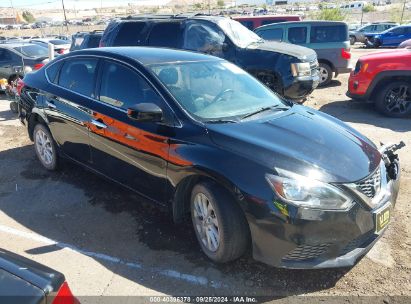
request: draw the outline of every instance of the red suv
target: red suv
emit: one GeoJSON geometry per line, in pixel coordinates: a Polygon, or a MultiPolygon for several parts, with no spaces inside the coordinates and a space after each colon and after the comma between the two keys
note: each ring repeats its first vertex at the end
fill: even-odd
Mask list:
{"type": "Polygon", "coordinates": [[[363,100],[367,102],[375,103],[378,110],[383,114],[392,117],[406,117],[411,115],[411,49],[404,49],[385,52],[381,52],[363,56],[359,59],[354,70],[350,74],[347,96],[353,99],[363,100]]]}

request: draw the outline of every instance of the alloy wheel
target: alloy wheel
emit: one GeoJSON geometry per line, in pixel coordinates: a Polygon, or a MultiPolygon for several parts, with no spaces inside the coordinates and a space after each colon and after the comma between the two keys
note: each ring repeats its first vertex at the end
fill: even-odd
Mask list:
{"type": "Polygon", "coordinates": [[[39,129],[36,133],[35,138],[35,145],[39,156],[42,162],[46,165],[50,165],[53,161],[53,157],[54,157],[52,144],[51,140],[48,136],[43,130],[39,129]]]}
{"type": "Polygon", "coordinates": [[[319,67],[320,77],[320,84],[326,82],[329,77],[329,73],[328,73],[327,69],[326,69],[323,67],[319,67]]]}
{"type": "Polygon", "coordinates": [[[410,86],[405,85],[401,85],[393,88],[385,94],[385,107],[388,112],[394,113],[403,114],[408,112],[411,105],[411,93],[410,86]]]}
{"type": "Polygon", "coordinates": [[[216,252],[219,246],[220,242],[220,236],[219,225],[216,213],[214,208],[211,202],[204,193],[197,193],[194,199],[194,211],[193,209],[194,224],[197,232],[203,244],[208,250],[212,252],[216,252]]]}

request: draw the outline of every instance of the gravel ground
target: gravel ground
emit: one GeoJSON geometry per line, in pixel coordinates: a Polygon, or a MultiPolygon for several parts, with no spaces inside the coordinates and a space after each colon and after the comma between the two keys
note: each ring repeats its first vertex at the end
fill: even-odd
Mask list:
{"type": "MultiPolygon", "coordinates": [[[[332,302],[411,303],[411,217],[409,212],[411,203],[411,125],[409,119],[390,119],[377,114],[372,106],[351,101],[345,95],[349,75],[341,75],[330,87],[316,90],[305,104],[333,115],[353,126],[376,143],[405,141],[407,147],[400,152],[402,164],[402,179],[401,190],[391,224],[382,238],[368,254],[352,268],[324,270],[292,270],[276,269],[254,261],[249,256],[225,265],[217,265],[210,262],[201,252],[189,223],[174,226],[169,215],[122,188],[93,175],[70,163],[64,164],[63,170],[53,173],[44,171],[35,157],[32,143],[28,139],[25,129],[8,109],[8,103],[2,95],[0,105],[0,246],[47,265],[64,273],[75,294],[80,296],[82,303],[120,303],[112,298],[93,298],[85,296],[98,296],[225,295],[265,296],[260,301],[269,301],[280,298],[285,303],[306,302],[314,296],[346,296],[342,297],[323,297],[321,301],[332,302]],[[380,296],[361,298],[357,296],[380,296]]],[[[354,58],[371,51],[356,47],[353,51],[354,58]]],[[[138,298],[120,298],[128,303],[134,303],[138,298]]]]}

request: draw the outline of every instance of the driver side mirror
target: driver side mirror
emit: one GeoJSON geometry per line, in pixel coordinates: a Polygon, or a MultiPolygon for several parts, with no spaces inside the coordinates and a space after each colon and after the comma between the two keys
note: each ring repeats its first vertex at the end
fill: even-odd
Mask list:
{"type": "Polygon", "coordinates": [[[162,109],[155,104],[153,103],[140,103],[133,107],[127,109],[127,115],[130,119],[141,122],[161,122],[163,119],[163,114],[162,109]]]}

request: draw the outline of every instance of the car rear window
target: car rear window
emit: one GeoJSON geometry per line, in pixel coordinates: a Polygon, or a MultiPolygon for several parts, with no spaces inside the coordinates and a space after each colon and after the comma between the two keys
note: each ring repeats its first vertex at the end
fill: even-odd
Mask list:
{"type": "Polygon", "coordinates": [[[267,29],[269,30],[264,30],[259,32],[258,35],[263,38],[263,39],[268,40],[282,41],[283,37],[283,29],[267,29]]]}
{"type": "Polygon", "coordinates": [[[90,35],[88,42],[86,47],[89,48],[97,48],[99,47],[100,39],[101,41],[101,36],[97,35],[90,35]]]}
{"type": "Polygon", "coordinates": [[[183,43],[183,30],[180,23],[159,23],[154,25],[151,31],[149,39],[149,45],[152,46],[164,47],[177,48],[181,48],[183,43]]]}
{"type": "Polygon", "coordinates": [[[27,57],[35,58],[48,57],[48,49],[38,45],[32,44],[30,45],[26,45],[18,47],[15,47],[14,49],[22,54],[27,57]]]}
{"type": "Polygon", "coordinates": [[[141,33],[145,26],[145,22],[124,22],[120,28],[118,32],[114,41],[114,46],[136,46],[141,45],[142,39],[141,33]]]}
{"type": "Polygon", "coordinates": [[[348,40],[348,31],[347,26],[341,25],[334,25],[332,26],[312,26],[311,29],[311,37],[310,39],[311,43],[316,43],[337,42],[343,42],[348,40]]]}

